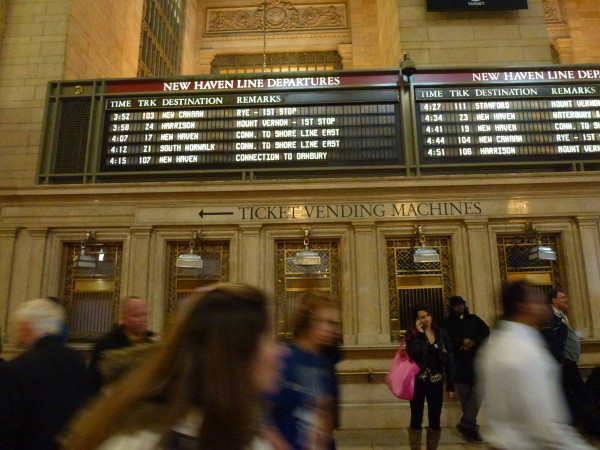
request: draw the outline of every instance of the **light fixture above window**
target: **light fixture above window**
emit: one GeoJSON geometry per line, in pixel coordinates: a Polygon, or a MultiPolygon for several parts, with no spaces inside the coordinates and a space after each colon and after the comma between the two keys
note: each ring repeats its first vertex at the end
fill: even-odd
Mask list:
{"type": "Polygon", "coordinates": [[[97,261],[95,257],[86,252],[86,246],[96,239],[95,235],[95,231],[87,231],[84,239],[82,240],[80,253],[73,258],[73,267],[77,268],[81,268],[94,269],[97,267],[97,261]]]}
{"type": "Polygon", "coordinates": [[[295,264],[299,266],[308,267],[318,266],[321,265],[321,257],[317,252],[310,250],[309,245],[309,237],[311,229],[309,228],[303,228],[304,240],[304,249],[300,251],[295,254],[295,264]]]}
{"type": "Polygon", "coordinates": [[[536,240],[537,244],[536,246],[531,248],[528,257],[529,260],[535,260],[556,261],[557,258],[556,253],[551,247],[542,244],[541,239],[541,235],[537,229],[529,222],[526,222],[525,225],[527,230],[534,235],[536,240]]]}
{"type": "Polygon", "coordinates": [[[179,255],[177,259],[176,267],[181,268],[201,269],[203,266],[203,261],[200,255],[196,253],[196,249],[200,249],[200,230],[194,230],[192,239],[190,242],[189,252],[179,255]]]}
{"type": "Polygon", "coordinates": [[[425,237],[423,233],[423,227],[420,225],[415,225],[415,231],[418,237],[420,246],[415,251],[413,255],[413,259],[414,263],[435,263],[440,262],[440,257],[438,253],[432,248],[427,247],[425,243],[425,237]]]}

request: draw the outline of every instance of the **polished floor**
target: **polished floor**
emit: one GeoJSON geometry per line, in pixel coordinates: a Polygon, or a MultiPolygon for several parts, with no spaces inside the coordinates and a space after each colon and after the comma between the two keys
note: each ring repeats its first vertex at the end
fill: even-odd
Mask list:
{"type": "MultiPolygon", "coordinates": [[[[337,431],[336,438],[337,450],[409,450],[407,430],[397,429],[369,429],[367,430],[341,430],[337,431]]],[[[464,449],[471,450],[488,449],[489,447],[484,443],[470,443],[465,441],[459,432],[452,428],[444,428],[442,434],[439,446],[439,450],[457,450],[464,449]]],[[[600,449],[600,439],[596,439],[591,444],[596,448],[600,449]]],[[[423,441],[423,449],[426,445],[423,441]]]]}

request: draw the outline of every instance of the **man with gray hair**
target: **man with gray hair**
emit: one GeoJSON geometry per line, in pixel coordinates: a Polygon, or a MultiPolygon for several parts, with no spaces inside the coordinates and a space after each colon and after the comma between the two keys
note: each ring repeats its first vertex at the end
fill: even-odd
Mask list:
{"type": "Polygon", "coordinates": [[[37,299],[23,303],[14,313],[12,318],[13,340],[16,346],[25,350],[20,355],[0,366],[0,449],[25,450],[54,450],[59,448],[57,437],[74,414],[82,407],[88,396],[87,371],[83,357],[76,351],[65,346],[60,335],[64,321],[64,312],[61,306],[47,299],[37,299]]]}

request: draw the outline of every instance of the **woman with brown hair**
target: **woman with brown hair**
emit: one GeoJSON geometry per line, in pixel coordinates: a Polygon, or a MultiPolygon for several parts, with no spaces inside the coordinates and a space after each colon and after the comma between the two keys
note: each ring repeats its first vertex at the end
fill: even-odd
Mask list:
{"type": "Polygon", "coordinates": [[[186,300],[170,333],[151,357],[117,384],[108,394],[99,398],[75,424],[66,441],[66,448],[79,450],[96,449],[178,449],[233,450],[270,448],[260,438],[260,424],[257,415],[262,394],[276,390],[283,347],[275,342],[268,317],[265,298],[261,292],[249,286],[235,285],[218,285],[194,294],[186,300]]]}
{"type": "Polygon", "coordinates": [[[421,449],[422,424],[425,400],[427,400],[428,410],[428,422],[426,444],[427,450],[435,450],[438,446],[441,434],[441,426],[440,426],[442,406],[444,396],[443,392],[444,378],[446,382],[446,390],[451,399],[454,395],[455,367],[451,344],[447,332],[434,324],[430,307],[424,304],[417,304],[413,309],[413,316],[415,320],[415,326],[406,332],[406,349],[410,358],[418,364],[420,370],[415,377],[414,392],[413,398],[410,402],[411,418],[408,431],[409,437],[409,445],[411,449],[421,449]]]}

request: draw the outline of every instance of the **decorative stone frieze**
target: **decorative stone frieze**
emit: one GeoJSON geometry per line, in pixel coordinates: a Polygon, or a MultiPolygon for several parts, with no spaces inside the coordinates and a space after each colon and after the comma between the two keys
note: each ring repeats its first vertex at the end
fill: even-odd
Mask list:
{"type": "Polygon", "coordinates": [[[544,10],[545,20],[547,24],[558,23],[563,23],[558,2],[557,0],[543,0],[543,6],[544,10]]]}
{"type": "Polygon", "coordinates": [[[210,34],[275,31],[307,31],[337,29],[348,29],[346,7],[344,3],[293,5],[289,2],[278,0],[270,0],[257,7],[215,8],[208,8],[206,12],[206,33],[210,34]]]}

